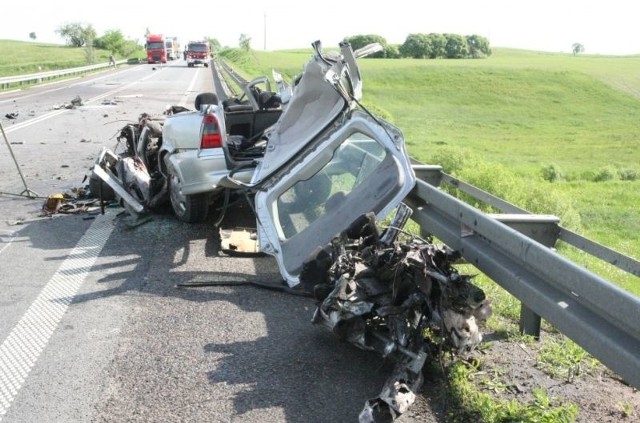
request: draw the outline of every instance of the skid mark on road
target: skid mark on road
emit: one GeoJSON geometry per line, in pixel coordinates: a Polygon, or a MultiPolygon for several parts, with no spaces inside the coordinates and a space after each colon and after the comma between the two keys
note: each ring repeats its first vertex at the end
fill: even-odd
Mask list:
{"type": "Polygon", "coordinates": [[[62,264],[18,323],[0,346],[0,422],[6,413],[35,363],[55,330],[107,241],[113,229],[112,217],[107,214],[98,216],[62,264]]]}

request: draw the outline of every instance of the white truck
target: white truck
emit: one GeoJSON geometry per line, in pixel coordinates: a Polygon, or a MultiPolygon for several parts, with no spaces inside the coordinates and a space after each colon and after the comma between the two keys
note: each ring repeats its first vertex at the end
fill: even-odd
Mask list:
{"type": "Polygon", "coordinates": [[[167,59],[170,60],[177,60],[179,57],[179,44],[177,38],[178,37],[166,37],[165,42],[166,49],[167,53],[167,59]]]}

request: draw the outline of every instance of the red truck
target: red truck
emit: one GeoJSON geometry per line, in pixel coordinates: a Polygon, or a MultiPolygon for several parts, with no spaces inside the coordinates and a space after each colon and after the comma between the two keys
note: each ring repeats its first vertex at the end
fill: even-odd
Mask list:
{"type": "Polygon", "coordinates": [[[188,67],[192,67],[197,64],[201,64],[208,68],[211,58],[211,52],[210,47],[208,41],[190,41],[187,48],[186,53],[186,58],[188,67]]]}
{"type": "Polygon", "coordinates": [[[154,63],[167,63],[167,52],[165,43],[165,39],[164,35],[160,34],[151,34],[147,36],[146,45],[147,57],[147,61],[149,64],[154,63]]]}

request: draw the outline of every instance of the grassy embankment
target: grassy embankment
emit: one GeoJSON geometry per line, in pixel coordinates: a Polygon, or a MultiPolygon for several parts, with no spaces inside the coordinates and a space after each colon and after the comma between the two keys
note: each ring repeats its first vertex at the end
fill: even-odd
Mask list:
{"type": "MultiPolygon", "coordinates": [[[[48,44],[36,42],[29,42],[10,40],[0,40],[0,77],[33,73],[85,66],[89,64],[87,60],[87,49],[80,47],[73,47],[56,44],[48,44]]],[[[91,53],[95,59],[95,63],[103,63],[108,62],[110,52],[94,48],[91,53]]],[[[144,56],[144,52],[141,47],[139,56],[144,56]]]]}

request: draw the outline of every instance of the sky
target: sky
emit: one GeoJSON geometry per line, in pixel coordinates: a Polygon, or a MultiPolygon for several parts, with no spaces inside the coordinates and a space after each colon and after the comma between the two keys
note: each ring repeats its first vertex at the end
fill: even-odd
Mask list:
{"type": "Polygon", "coordinates": [[[617,55],[640,54],[640,3],[635,0],[479,0],[434,1],[422,0],[369,1],[357,0],[322,2],[282,0],[267,2],[262,0],[216,1],[181,0],[172,5],[168,2],[110,0],[103,2],[92,2],[85,0],[31,0],[27,3],[5,0],[0,7],[0,39],[30,41],[29,33],[36,32],[36,41],[64,44],[64,40],[56,34],[56,29],[68,23],[92,24],[99,37],[109,30],[120,30],[126,38],[143,42],[145,31],[178,37],[181,43],[206,37],[215,38],[224,46],[237,47],[242,33],[251,37],[251,48],[259,50],[273,50],[309,47],[314,40],[321,40],[324,46],[335,46],[348,35],[379,34],[392,44],[402,44],[408,35],[414,33],[453,33],[463,35],[477,34],[486,37],[492,47],[508,47],[520,49],[570,53],[574,43],[583,44],[586,54],[610,54],[617,55]]]}

